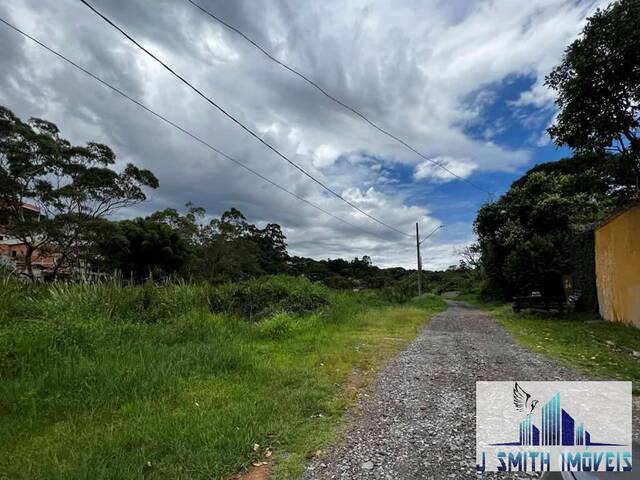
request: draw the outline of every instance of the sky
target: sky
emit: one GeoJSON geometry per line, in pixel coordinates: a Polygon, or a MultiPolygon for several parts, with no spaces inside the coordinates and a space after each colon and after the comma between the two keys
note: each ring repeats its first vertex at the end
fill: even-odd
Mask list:
{"type": "MultiPolygon", "coordinates": [[[[246,33],[275,56],[319,83],[324,89],[467,181],[453,176],[380,133],[268,59],[238,35],[215,22],[185,0],[91,0],[95,6],[265,140],[357,207],[408,235],[414,235],[417,221],[423,236],[444,224],[423,246],[423,264],[432,270],[459,263],[455,251],[474,241],[473,222],[479,206],[507,191],[511,183],[534,165],[571,155],[569,150],[553,145],[545,132],[556,114],[553,92],[544,87],[544,76],[561,61],[565,47],[578,36],[588,16],[609,1],[585,0],[379,0],[196,0],[205,8],[246,33]]],[[[118,156],[117,168],[130,162],[155,172],[161,187],[148,193],[147,201],[118,214],[122,217],[141,216],[166,207],[180,208],[189,201],[215,216],[235,206],[254,224],[279,223],[286,235],[290,254],[322,259],[370,256],[376,265],[415,268],[415,240],[381,226],[330,194],[258,142],[143,53],[77,0],[2,0],[0,16],[228,154],[310,202],[349,222],[345,224],[280,191],[163,123],[0,23],[0,102],[22,118],[37,117],[55,121],[64,137],[77,144],[94,141],[110,145],[118,156]]]]}

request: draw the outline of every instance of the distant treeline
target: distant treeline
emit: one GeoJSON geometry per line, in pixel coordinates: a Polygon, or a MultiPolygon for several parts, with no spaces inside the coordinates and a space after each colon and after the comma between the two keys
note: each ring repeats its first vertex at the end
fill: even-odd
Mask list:
{"type": "MultiPolygon", "coordinates": [[[[160,211],[147,217],[120,221],[111,225],[111,233],[98,243],[97,265],[102,271],[121,272],[124,276],[140,280],[151,277],[160,278],[172,276],[215,284],[240,281],[275,274],[301,275],[335,289],[394,289],[404,295],[417,294],[417,271],[398,268],[381,268],[373,265],[370,256],[357,257],[351,260],[339,259],[318,260],[289,255],[285,236],[280,225],[271,223],[262,228],[248,222],[242,213],[234,208],[205,223],[206,211],[187,204],[187,212],[183,214],[173,208],[160,211]]],[[[440,272],[422,272],[425,290],[440,291],[470,289],[472,268],[463,263],[440,272]]]]}

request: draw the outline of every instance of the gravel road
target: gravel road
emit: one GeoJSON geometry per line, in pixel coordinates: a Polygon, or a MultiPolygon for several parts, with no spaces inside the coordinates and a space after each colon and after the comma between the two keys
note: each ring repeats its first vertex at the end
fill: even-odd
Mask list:
{"type": "MultiPolygon", "coordinates": [[[[344,441],[332,451],[313,460],[305,473],[304,479],[458,479],[475,478],[475,381],[482,380],[579,380],[590,378],[565,366],[534,353],[516,344],[509,334],[486,314],[461,302],[450,301],[448,310],[434,317],[413,342],[381,371],[368,396],[364,398],[361,411],[344,433],[344,441]]],[[[638,412],[634,410],[634,436],[639,435],[638,412]]],[[[483,478],[521,478],[486,473],[483,478]]]]}

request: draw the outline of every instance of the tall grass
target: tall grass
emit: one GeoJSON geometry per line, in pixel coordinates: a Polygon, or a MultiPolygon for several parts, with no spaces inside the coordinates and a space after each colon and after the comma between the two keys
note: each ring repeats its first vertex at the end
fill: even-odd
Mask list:
{"type": "Polygon", "coordinates": [[[242,315],[210,311],[210,299],[215,294],[208,285],[158,285],[126,286],[118,279],[99,284],[26,285],[3,279],[0,309],[0,478],[93,479],[122,478],[226,478],[262,456],[267,446],[273,448],[280,478],[290,478],[299,473],[307,455],[326,445],[349,400],[339,385],[355,366],[370,371],[413,335],[426,316],[443,307],[436,299],[418,307],[371,307],[355,294],[336,294],[290,278],[264,281],[291,286],[291,298],[303,299],[291,308],[278,300],[260,322],[241,321],[242,315]]]}
{"type": "Polygon", "coordinates": [[[31,311],[38,317],[47,319],[99,317],[114,321],[155,322],[169,319],[182,312],[195,308],[207,308],[206,298],[209,289],[206,285],[176,284],[156,285],[150,282],[137,286],[129,286],[125,288],[122,282],[117,278],[102,283],[56,284],[46,287],[46,292],[33,299],[31,311]]]}
{"type": "Polygon", "coordinates": [[[640,360],[634,352],[640,351],[640,330],[632,326],[614,322],[604,321],[594,312],[575,312],[565,316],[553,313],[539,312],[529,312],[513,313],[511,306],[496,302],[484,302],[477,296],[468,295],[464,299],[484,308],[521,343],[534,351],[564,362],[574,367],[594,375],[633,381],[633,394],[640,395],[640,360]]]}
{"type": "Polygon", "coordinates": [[[278,312],[287,312],[297,314],[301,314],[313,311],[329,305],[330,295],[328,288],[304,278],[296,278],[284,275],[263,277],[245,282],[227,284],[212,290],[209,299],[209,303],[213,312],[221,312],[233,315],[238,315],[253,321],[261,319],[278,312]]]}

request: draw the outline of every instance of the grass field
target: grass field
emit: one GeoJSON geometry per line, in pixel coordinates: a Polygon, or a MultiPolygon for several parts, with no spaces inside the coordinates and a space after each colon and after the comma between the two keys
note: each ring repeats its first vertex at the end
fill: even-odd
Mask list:
{"type": "Polygon", "coordinates": [[[603,321],[594,313],[576,313],[565,316],[545,313],[514,313],[510,305],[483,303],[472,297],[463,298],[488,310],[497,321],[511,332],[518,341],[532,350],[563,361],[577,368],[595,375],[633,381],[634,394],[640,394],[640,357],[633,354],[634,350],[640,356],[640,329],[616,323],[603,321]]]}
{"type": "Polygon", "coordinates": [[[48,287],[25,287],[4,281],[0,295],[0,478],[85,479],[135,478],[208,479],[229,478],[272,450],[276,465],[275,478],[294,478],[302,471],[306,459],[334,439],[336,427],[353,398],[343,386],[350,371],[375,369],[412,337],[430,315],[445,308],[443,301],[429,296],[402,306],[390,306],[372,297],[329,293],[329,305],[310,313],[270,313],[257,323],[226,313],[211,313],[206,286],[126,287],[113,284],[48,287]]]}

